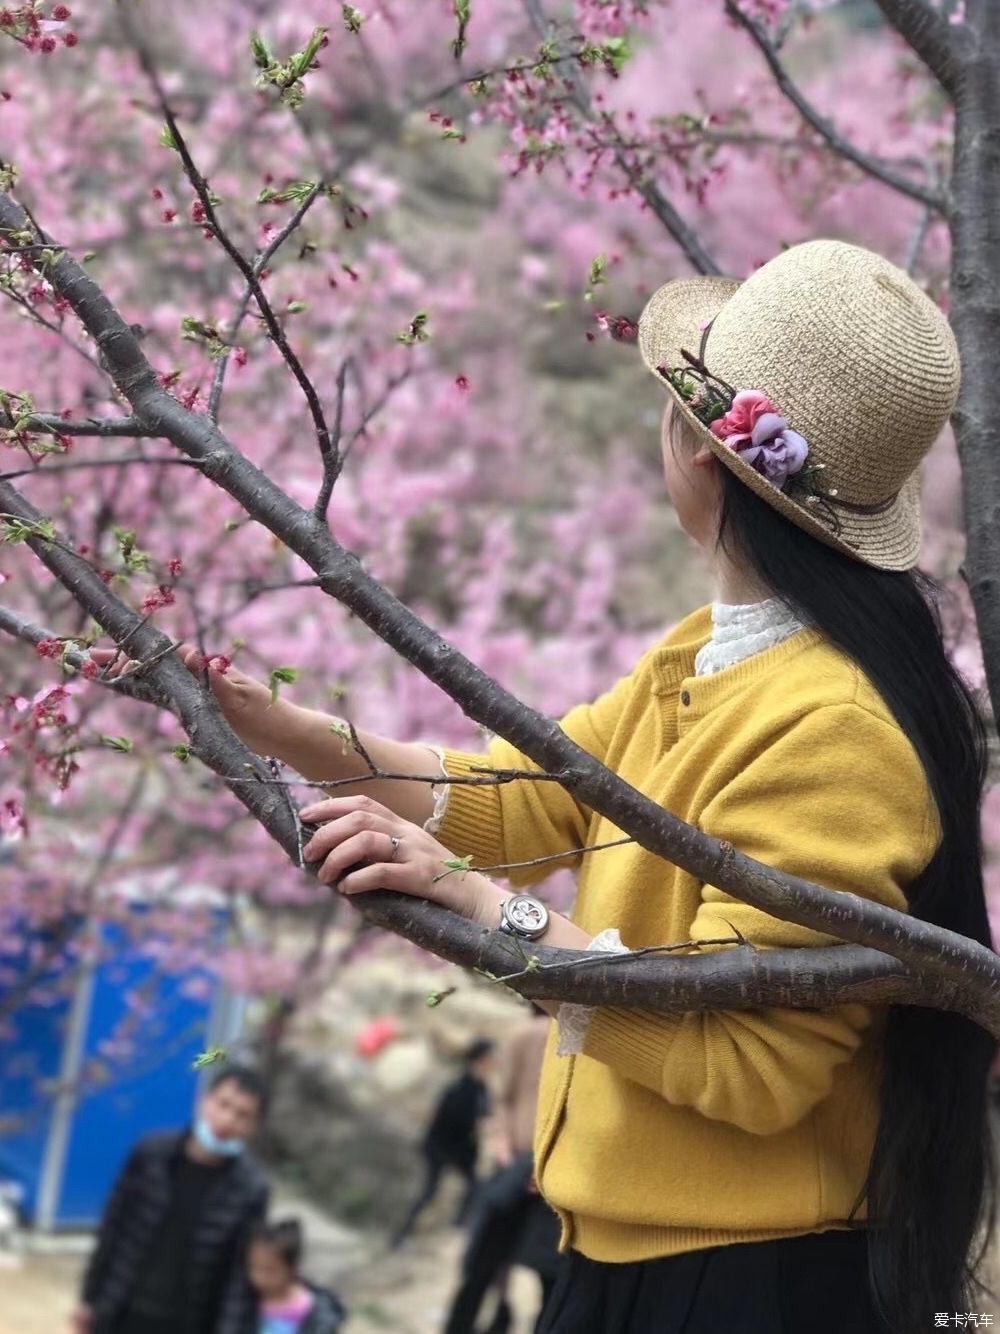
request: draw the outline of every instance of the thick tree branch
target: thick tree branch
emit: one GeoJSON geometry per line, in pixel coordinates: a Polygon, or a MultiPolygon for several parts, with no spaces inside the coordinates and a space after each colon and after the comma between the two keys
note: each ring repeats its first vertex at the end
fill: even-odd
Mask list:
{"type": "MultiPolygon", "coordinates": [[[[915,974],[933,1005],[948,991],[953,1005],[1000,1033],[1000,963],[991,949],[850,893],[834,893],[766,867],[676,819],[571,742],[553,720],[523,705],[425,625],[363,570],[355,557],[337,544],[328,530],[239,453],[212,422],[183,408],[159,383],[134,334],[88,274],[65,253],[46,272],[57,291],[64,296],[102,350],[119,387],[151,434],[168,438],[187,456],[199,459],[206,474],[316,571],[325,592],[343,602],[373,631],[461,705],[469,717],[503,737],[547,771],[565,773],[564,786],[648,850],[676,864],[698,878],[779,917],[894,956],[915,974]]],[[[217,772],[236,773],[245,751],[235,740],[209,698],[172,654],[150,669],[150,679],[171,695],[199,756],[217,772]]],[[[169,641],[130,612],[108,607],[108,590],[95,573],[71,551],[32,537],[35,551],[118,640],[134,635],[132,655],[155,657],[169,641]]],[[[412,939],[428,928],[437,942],[432,948],[448,957],[452,944],[470,946],[478,929],[435,909],[390,895],[364,896],[364,914],[412,939]]],[[[295,860],[298,855],[298,829],[287,804],[266,783],[233,785],[240,800],[295,860]]],[[[28,219],[9,195],[0,193],[0,233],[14,246],[28,219]]],[[[26,505],[8,483],[0,483],[0,504],[26,505]]],[[[269,777],[261,762],[253,758],[250,771],[269,777]]]]}
{"type": "Polygon", "coordinates": [[[945,193],[901,175],[880,159],[865,152],[839,133],[831,122],[812,105],[791,78],[764,25],[744,10],[736,0],[724,0],[726,14],[748,33],[762,54],[780,91],[804,119],[832,149],[870,176],[900,193],[939,213],[947,213],[947,198],[945,193]]]}
{"type": "Polygon", "coordinates": [[[910,46],[950,96],[954,97],[961,79],[963,66],[970,52],[970,34],[959,25],[952,25],[925,0],[875,0],[887,20],[910,46]]]}

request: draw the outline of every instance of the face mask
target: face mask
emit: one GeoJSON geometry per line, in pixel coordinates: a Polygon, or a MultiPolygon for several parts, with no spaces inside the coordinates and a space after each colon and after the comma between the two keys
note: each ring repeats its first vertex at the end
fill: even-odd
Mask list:
{"type": "Polygon", "coordinates": [[[204,1118],[198,1117],[194,1126],[194,1134],[197,1142],[204,1151],[216,1156],[229,1157],[239,1156],[244,1150],[246,1141],[240,1139],[223,1139],[218,1137],[204,1118]]]}

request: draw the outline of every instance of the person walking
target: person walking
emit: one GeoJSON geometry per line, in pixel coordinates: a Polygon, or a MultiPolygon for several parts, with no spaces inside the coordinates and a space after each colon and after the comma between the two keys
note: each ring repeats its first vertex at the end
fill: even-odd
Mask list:
{"type": "Polygon", "coordinates": [[[464,1189],[454,1222],[457,1226],[466,1221],[475,1191],[480,1129],[490,1111],[490,1098],[487,1080],[494,1066],[496,1045],[488,1038],[475,1039],[464,1054],[462,1074],[445,1088],[437,1103],[421,1147],[424,1169],[424,1182],[392,1239],[392,1248],[398,1248],[411,1236],[420,1215],[437,1196],[443,1174],[450,1166],[464,1179],[464,1189]]]}
{"type": "Polygon", "coordinates": [[[558,1224],[555,1214],[539,1194],[534,1181],[532,1144],[541,1070],[551,1022],[543,1010],[533,1006],[534,1014],[515,1031],[505,1053],[503,1074],[497,1094],[493,1128],[493,1153],[496,1170],[480,1191],[461,1270],[461,1278],[444,1324],[444,1334],[473,1334],[483,1301],[491,1288],[498,1290],[497,1308],[485,1334],[506,1334],[513,1320],[506,1294],[506,1281],[511,1265],[518,1264],[533,1270],[542,1282],[541,1309],[545,1306],[558,1270],[558,1224]]]}

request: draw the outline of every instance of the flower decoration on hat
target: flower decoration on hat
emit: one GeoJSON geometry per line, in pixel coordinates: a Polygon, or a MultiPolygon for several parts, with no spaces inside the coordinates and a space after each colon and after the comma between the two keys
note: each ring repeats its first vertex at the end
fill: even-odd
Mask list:
{"type": "Polygon", "coordinates": [[[809,453],[809,444],[801,434],[793,430],[767,395],[756,389],[737,390],[711,374],[701,360],[682,350],[682,355],[690,365],[683,368],[658,368],[659,372],[693,413],[716,437],[778,489],[784,489],[789,479],[803,472],[809,453]]]}
{"type": "Polygon", "coordinates": [[[757,390],[743,390],[735,395],[729,410],[710,424],[711,432],[776,487],[782,490],[789,477],[802,471],[809,452],[808,443],[802,435],[794,431],[767,396],[757,390]]]}

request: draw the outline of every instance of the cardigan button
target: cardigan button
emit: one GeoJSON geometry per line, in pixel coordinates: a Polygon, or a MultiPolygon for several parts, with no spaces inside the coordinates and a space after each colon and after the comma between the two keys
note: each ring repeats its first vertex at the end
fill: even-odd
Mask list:
{"type": "Polygon", "coordinates": [[[686,707],[690,705],[691,699],[689,692],[685,690],[681,693],[680,698],[681,704],[686,707]]]}

